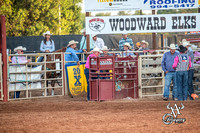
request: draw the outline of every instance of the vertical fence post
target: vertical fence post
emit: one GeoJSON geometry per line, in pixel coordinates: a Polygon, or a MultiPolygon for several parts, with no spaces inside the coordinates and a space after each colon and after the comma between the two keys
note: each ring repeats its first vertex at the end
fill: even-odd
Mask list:
{"type": "MultiPolygon", "coordinates": [[[[86,39],[87,51],[88,53],[90,50],[90,35],[86,35],[86,39]]],[[[89,12],[86,12],[86,17],[89,17],[89,12]]]]}
{"type": "Polygon", "coordinates": [[[2,46],[2,52],[1,50],[2,54],[3,64],[3,70],[2,68],[3,72],[3,93],[4,97],[3,98],[3,102],[7,102],[8,100],[8,95],[7,80],[7,55],[6,48],[7,50],[6,39],[6,30],[5,17],[3,14],[1,17],[1,32],[0,30],[1,34],[2,46]]]}
{"type": "MultiPolygon", "coordinates": [[[[156,45],[156,33],[152,33],[152,39],[153,49],[155,50],[157,48],[156,45]]],[[[152,10],[152,14],[155,14],[155,10],[152,10]]]]}

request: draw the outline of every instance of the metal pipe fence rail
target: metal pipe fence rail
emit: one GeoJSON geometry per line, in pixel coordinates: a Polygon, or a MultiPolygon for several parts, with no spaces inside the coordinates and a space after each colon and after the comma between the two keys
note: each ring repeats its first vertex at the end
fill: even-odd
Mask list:
{"type": "MultiPolygon", "coordinates": [[[[60,53],[43,53],[25,54],[21,55],[11,54],[7,57],[25,56],[26,59],[31,59],[31,63],[22,64],[18,64],[20,63],[15,64],[8,62],[8,81],[7,79],[8,87],[8,100],[25,99],[37,98],[52,97],[50,92],[54,91],[54,96],[59,96],[68,95],[69,93],[67,88],[66,77],[65,63],[73,62],[76,63],[76,61],[65,61],[65,54],[71,54],[69,53],[60,53]],[[43,62],[37,62],[36,59],[42,57],[43,57],[43,62]],[[20,92],[20,98],[15,98],[19,90],[20,92]],[[54,67],[49,69],[48,67],[54,67]]],[[[157,66],[161,64],[162,56],[166,52],[170,50],[156,50],[154,51],[148,51],[143,54],[145,55],[139,55],[138,65],[138,69],[139,75],[138,74],[139,87],[142,89],[139,89],[139,97],[148,96],[152,96],[161,95],[163,91],[164,87],[164,73],[160,67],[157,76],[153,76],[149,73],[155,74],[154,70],[156,71],[152,62],[154,63],[157,61],[157,66]],[[154,82],[158,82],[160,84],[150,85],[145,85],[145,84],[154,82]],[[148,73],[144,72],[144,68],[148,69],[148,73]],[[148,76],[143,78],[143,75],[148,76]],[[154,58],[157,58],[155,62],[154,58]],[[159,58],[159,62],[157,59],[159,58]]],[[[194,75],[195,79],[194,84],[196,92],[198,91],[199,87],[199,83],[200,77],[199,72],[200,66],[195,66],[196,73],[194,75]]],[[[85,63],[87,58],[86,58],[88,54],[91,54],[91,52],[86,53],[76,53],[80,55],[80,62],[85,63]]],[[[0,87],[0,97],[1,95],[0,101],[3,97],[2,76],[1,72],[0,74],[0,79],[1,83],[0,87]]],[[[109,51],[110,54],[123,55],[124,51],[109,51]]],[[[144,52],[142,51],[130,51],[127,53],[132,53],[139,54],[144,52]]],[[[2,73],[2,64],[1,62],[0,68],[2,73]]],[[[199,49],[195,51],[200,51],[199,49]]]]}
{"type": "Polygon", "coordinates": [[[3,66],[2,58],[2,54],[0,54],[0,100],[3,100],[3,83],[2,70],[2,64],[3,66]]]}
{"type": "Polygon", "coordinates": [[[22,56],[26,58],[26,59],[30,59],[32,61],[29,63],[12,63],[8,62],[8,100],[25,99],[37,98],[46,97],[59,96],[63,96],[64,94],[64,84],[63,86],[64,80],[64,74],[63,53],[44,53],[40,54],[24,54],[20,55],[14,54],[8,55],[17,60],[22,56]],[[43,62],[36,62],[37,58],[43,58],[43,62]],[[51,89],[51,95],[50,93],[49,95],[50,91],[51,89]]]}

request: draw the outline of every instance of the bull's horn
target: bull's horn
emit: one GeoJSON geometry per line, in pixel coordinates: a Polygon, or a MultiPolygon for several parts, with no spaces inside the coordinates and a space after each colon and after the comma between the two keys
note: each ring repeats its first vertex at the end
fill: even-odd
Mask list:
{"type": "Polygon", "coordinates": [[[169,104],[170,106],[170,102],[167,106],[167,109],[170,109],[169,104]]]}
{"type": "Polygon", "coordinates": [[[184,109],[184,106],[181,102],[182,107],[179,109],[184,109]]]}

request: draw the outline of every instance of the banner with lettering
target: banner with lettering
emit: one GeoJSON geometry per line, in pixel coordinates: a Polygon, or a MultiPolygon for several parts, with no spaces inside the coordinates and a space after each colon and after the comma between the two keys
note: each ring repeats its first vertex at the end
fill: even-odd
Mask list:
{"type": "Polygon", "coordinates": [[[74,96],[80,95],[83,91],[87,92],[87,84],[85,74],[84,75],[85,64],[83,64],[78,67],[77,65],[65,65],[67,81],[68,89],[71,95],[74,96]]]}
{"type": "Polygon", "coordinates": [[[86,33],[89,34],[111,34],[132,33],[146,33],[167,32],[179,32],[196,31],[200,31],[200,13],[192,13],[188,14],[171,14],[151,15],[144,15],[124,16],[112,16],[92,17],[86,17],[86,33]]]}
{"type": "Polygon", "coordinates": [[[178,9],[185,9],[198,8],[198,0],[85,0],[85,10],[86,12],[103,11],[121,11],[142,10],[159,10],[178,9]]]}

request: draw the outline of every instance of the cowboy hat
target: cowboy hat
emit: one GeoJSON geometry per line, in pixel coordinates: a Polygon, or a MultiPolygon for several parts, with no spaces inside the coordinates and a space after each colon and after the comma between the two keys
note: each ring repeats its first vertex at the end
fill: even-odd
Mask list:
{"type": "Polygon", "coordinates": [[[182,45],[180,45],[179,48],[179,52],[184,53],[185,53],[186,50],[187,52],[187,48],[182,45]]]}
{"type": "Polygon", "coordinates": [[[80,31],[82,33],[86,32],[86,29],[85,28],[80,31]]]}
{"type": "Polygon", "coordinates": [[[26,48],[21,46],[19,46],[15,48],[14,51],[15,52],[17,52],[17,50],[21,50],[26,51],[26,48]]]}
{"type": "Polygon", "coordinates": [[[132,48],[129,43],[124,43],[124,46],[127,46],[130,50],[132,48]]]}
{"type": "Polygon", "coordinates": [[[97,52],[101,53],[100,49],[95,47],[91,52],[97,52]]]}
{"type": "Polygon", "coordinates": [[[177,49],[175,44],[170,44],[170,47],[167,47],[173,50],[176,50],[177,49]]]}
{"type": "Polygon", "coordinates": [[[107,46],[103,46],[102,51],[109,51],[110,49],[109,50],[107,46]]]}
{"type": "Polygon", "coordinates": [[[145,45],[149,46],[149,43],[144,40],[143,41],[142,39],[141,44],[147,44],[145,45]]]}
{"type": "Polygon", "coordinates": [[[194,50],[198,49],[197,48],[197,46],[195,45],[191,45],[191,49],[194,50]]]}
{"type": "Polygon", "coordinates": [[[92,38],[98,35],[96,34],[92,34],[92,36],[91,34],[92,38]]]}
{"type": "Polygon", "coordinates": [[[182,42],[182,44],[185,48],[187,46],[191,46],[191,45],[189,41],[186,41],[182,42]]]}
{"type": "Polygon", "coordinates": [[[80,42],[72,40],[68,43],[67,47],[71,46],[71,45],[79,43],[80,42]]]}
{"type": "Polygon", "coordinates": [[[43,33],[44,38],[45,36],[46,35],[53,35],[49,32],[51,31],[46,31],[48,32],[43,33]]]}

